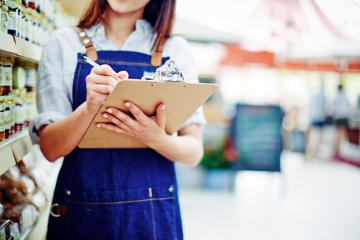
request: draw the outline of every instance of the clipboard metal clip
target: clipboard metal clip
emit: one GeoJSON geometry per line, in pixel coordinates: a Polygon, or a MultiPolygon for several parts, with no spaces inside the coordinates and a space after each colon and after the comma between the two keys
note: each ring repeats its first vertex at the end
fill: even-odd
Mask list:
{"type": "Polygon", "coordinates": [[[154,80],[158,81],[167,82],[185,82],[184,79],[182,72],[180,71],[173,60],[167,60],[164,65],[163,65],[156,69],[154,80]]]}

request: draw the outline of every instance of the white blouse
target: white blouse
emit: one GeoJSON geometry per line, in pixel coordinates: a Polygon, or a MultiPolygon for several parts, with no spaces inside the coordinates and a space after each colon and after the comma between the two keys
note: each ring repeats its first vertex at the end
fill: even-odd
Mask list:
{"type": "MultiPolygon", "coordinates": [[[[44,46],[41,59],[39,63],[36,89],[37,105],[39,115],[32,120],[29,128],[30,136],[34,145],[39,143],[38,131],[40,127],[63,119],[72,113],[72,91],[74,74],[77,64],[77,52],[85,53],[85,49],[81,43],[75,31],[70,27],[66,27],[57,30],[52,34],[46,46],[44,46]]],[[[152,36],[152,27],[150,23],[145,20],[138,20],[136,23],[136,30],[130,34],[120,50],[111,40],[106,38],[104,25],[98,24],[89,29],[85,30],[98,51],[105,50],[117,50],[138,52],[151,55],[151,49],[154,39],[152,36]]],[[[187,41],[183,38],[179,36],[173,36],[167,40],[163,53],[163,57],[169,57],[174,60],[180,70],[183,74],[186,82],[198,82],[198,74],[195,60],[192,55],[190,47],[187,41]]],[[[202,130],[206,123],[201,106],[181,127],[191,124],[198,124],[202,130]]]]}

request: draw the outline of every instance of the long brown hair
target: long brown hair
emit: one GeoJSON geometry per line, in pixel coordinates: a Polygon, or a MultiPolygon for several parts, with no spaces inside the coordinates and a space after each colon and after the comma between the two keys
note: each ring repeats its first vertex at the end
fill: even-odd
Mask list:
{"type": "MultiPolygon", "coordinates": [[[[150,2],[146,5],[144,13],[144,19],[150,22],[153,27],[153,34],[157,34],[152,50],[154,49],[157,50],[162,40],[170,37],[173,24],[174,21],[176,0],[150,0],[150,2]]],[[[90,28],[95,25],[103,21],[104,23],[103,13],[105,12],[107,5],[107,0],[92,0],[85,14],[81,17],[79,22],[77,26],[81,28],[90,28]]]]}

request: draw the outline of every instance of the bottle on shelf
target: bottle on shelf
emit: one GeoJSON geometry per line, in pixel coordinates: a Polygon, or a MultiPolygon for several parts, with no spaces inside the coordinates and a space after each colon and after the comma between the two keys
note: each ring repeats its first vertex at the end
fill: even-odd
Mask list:
{"type": "Polygon", "coordinates": [[[14,0],[6,0],[5,2],[5,6],[6,4],[8,8],[9,18],[7,22],[7,33],[13,36],[18,37],[19,37],[19,28],[18,30],[19,25],[20,7],[18,3],[14,0]]]}
{"type": "Polygon", "coordinates": [[[0,141],[3,141],[5,138],[5,106],[4,97],[6,96],[0,96],[0,141]]]}
{"type": "Polygon", "coordinates": [[[2,94],[0,95],[8,95],[11,93],[12,89],[12,69],[15,61],[13,57],[1,57],[0,55],[0,64],[2,67],[1,71],[2,69],[2,82],[1,82],[2,94]]]}
{"type": "Polygon", "coordinates": [[[6,4],[6,0],[1,0],[3,1],[0,1],[1,12],[0,16],[1,15],[0,21],[1,21],[0,27],[0,31],[7,33],[7,23],[10,17],[9,13],[9,9],[7,5],[6,4]]]}
{"type": "Polygon", "coordinates": [[[0,96],[1,97],[3,97],[4,111],[5,130],[5,139],[10,138],[8,137],[12,136],[12,111],[11,113],[12,105],[12,97],[10,96],[0,96]]]}

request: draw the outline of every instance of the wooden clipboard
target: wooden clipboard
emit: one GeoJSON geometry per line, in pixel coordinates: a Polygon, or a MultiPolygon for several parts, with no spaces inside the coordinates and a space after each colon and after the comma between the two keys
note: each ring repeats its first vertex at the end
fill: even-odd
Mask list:
{"type": "Polygon", "coordinates": [[[171,135],[178,131],[182,125],[218,88],[217,84],[197,83],[171,82],[162,82],[150,80],[141,80],[131,79],[119,81],[93,120],[78,146],[80,148],[147,148],[147,145],[135,138],[96,127],[96,123],[101,122],[111,122],[102,116],[106,109],[111,106],[116,107],[125,112],[129,113],[128,109],[124,106],[124,101],[131,101],[141,109],[146,115],[150,116],[155,115],[155,107],[163,101],[166,105],[165,114],[167,119],[165,129],[167,133],[171,135]]]}

